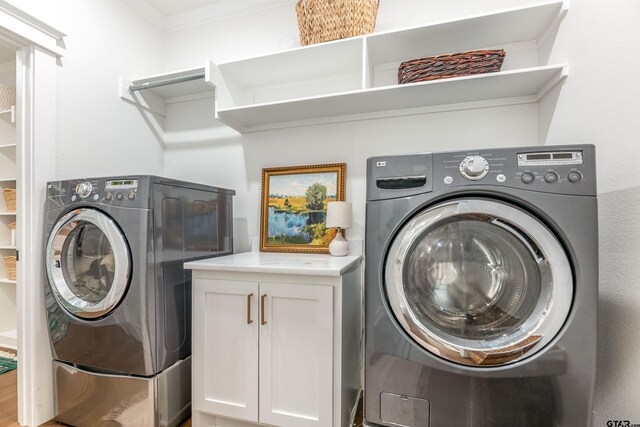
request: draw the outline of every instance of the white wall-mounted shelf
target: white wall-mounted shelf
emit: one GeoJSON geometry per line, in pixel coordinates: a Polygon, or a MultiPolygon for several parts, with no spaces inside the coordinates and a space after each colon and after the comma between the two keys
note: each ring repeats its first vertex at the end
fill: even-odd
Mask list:
{"type": "Polygon", "coordinates": [[[1,119],[15,126],[15,121],[16,123],[15,116],[15,106],[13,106],[9,109],[4,110],[0,110],[0,119],[1,119]]]}
{"type": "Polygon", "coordinates": [[[564,64],[546,64],[543,46],[551,40],[567,10],[565,2],[557,0],[529,6],[424,25],[302,47],[267,55],[218,64],[207,63],[204,69],[187,70],[131,81],[121,80],[121,97],[163,117],[166,113],[165,104],[215,94],[216,118],[233,129],[243,132],[322,123],[358,120],[452,110],[538,102],[551,89],[566,78],[569,70],[564,64]],[[428,56],[478,49],[505,49],[506,56],[501,72],[401,85],[397,84],[397,68],[402,61],[428,56]],[[187,85],[179,81],[183,75],[192,75],[197,72],[204,76],[196,84],[192,81],[187,85]],[[164,86],[145,89],[144,85],[154,86],[157,82],[164,86]],[[179,83],[168,86],[173,80],[179,83]]]}
{"type": "Polygon", "coordinates": [[[241,132],[253,131],[299,124],[310,124],[326,121],[341,121],[395,116],[465,108],[482,107],[520,103],[538,102],[550,89],[567,76],[567,68],[562,66],[545,66],[525,69],[451,79],[417,83],[408,85],[382,87],[315,97],[232,108],[216,111],[220,120],[241,132]]]}
{"type": "Polygon", "coordinates": [[[6,278],[0,278],[0,284],[4,284],[13,285],[17,284],[17,281],[15,280],[10,280],[6,278]]]}
{"type": "Polygon", "coordinates": [[[183,70],[156,75],[149,77],[132,80],[121,77],[119,84],[119,97],[124,100],[162,117],[166,115],[166,104],[210,97],[213,98],[215,94],[215,88],[213,81],[217,77],[211,73],[216,73],[216,66],[208,60],[204,67],[183,70]]]}
{"type": "Polygon", "coordinates": [[[13,329],[13,330],[0,331],[0,347],[8,348],[12,349],[16,349],[17,343],[17,330],[13,329]]]}

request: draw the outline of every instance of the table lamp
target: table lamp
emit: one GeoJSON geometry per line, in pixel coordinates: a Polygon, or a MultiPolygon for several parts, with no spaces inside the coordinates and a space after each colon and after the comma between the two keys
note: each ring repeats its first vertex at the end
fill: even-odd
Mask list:
{"type": "Polygon", "coordinates": [[[329,251],[332,256],[346,256],[348,253],[348,243],[341,234],[341,229],[351,228],[352,224],[352,206],[350,202],[340,201],[332,201],[327,203],[326,228],[336,228],[337,232],[336,235],[329,245],[329,251]]]}

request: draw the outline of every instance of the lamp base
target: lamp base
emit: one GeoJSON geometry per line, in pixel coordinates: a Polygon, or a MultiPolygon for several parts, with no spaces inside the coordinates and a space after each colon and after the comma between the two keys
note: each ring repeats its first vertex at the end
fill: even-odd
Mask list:
{"type": "Polygon", "coordinates": [[[336,235],[329,245],[329,251],[332,256],[345,256],[348,254],[348,250],[349,246],[348,241],[345,240],[341,233],[341,229],[337,229],[337,233],[336,235]]]}

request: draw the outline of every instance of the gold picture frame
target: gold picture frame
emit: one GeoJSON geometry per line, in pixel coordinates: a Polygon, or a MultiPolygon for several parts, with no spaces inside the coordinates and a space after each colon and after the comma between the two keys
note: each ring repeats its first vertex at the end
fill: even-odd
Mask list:
{"type": "Polygon", "coordinates": [[[262,170],[261,212],[260,225],[260,250],[264,252],[321,253],[329,253],[328,246],[335,235],[335,230],[326,230],[326,203],[333,200],[345,201],[346,162],[337,164],[309,165],[288,167],[266,168],[262,170]]]}

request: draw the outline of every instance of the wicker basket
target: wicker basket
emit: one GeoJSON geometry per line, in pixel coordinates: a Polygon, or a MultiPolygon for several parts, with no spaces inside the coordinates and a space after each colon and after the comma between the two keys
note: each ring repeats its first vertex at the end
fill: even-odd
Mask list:
{"type": "Polygon", "coordinates": [[[12,86],[6,84],[0,83],[0,111],[8,110],[15,105],[16,101],[16,87],[12,86]]]}
{"type": "Polygon", "coordinates": [[[308,45],[371,33],[375,26],[379,0],[298,0],[296,6],[297,17],[300,35],[301,45],[308,45]]]}
{"type": "Polygon", "coordinates": [[[402,62],[398,70],[398,83],[401,84],[457,77],[501,71],[500,70],[505,56],[504,50],[478,50],[452,54],[427,57],[402,62]]]}
{"type": "Polygon", "coordinates": [[[4,256],[4,262],[7,275],[7,279],[15,281],[16,279],[16,256],[4,256]]]}
{"type": "Polygon", "coordinates": [[[3,194],[8,212],[15,212],[16,210],[16,190],[14,189],[3,189],[3,194]]]}

